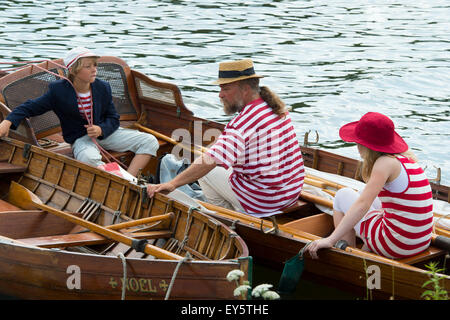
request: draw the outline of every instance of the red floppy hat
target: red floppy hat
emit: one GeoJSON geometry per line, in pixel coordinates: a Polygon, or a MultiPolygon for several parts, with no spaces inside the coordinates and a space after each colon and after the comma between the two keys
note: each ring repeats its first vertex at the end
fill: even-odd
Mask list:
{"type": "Polygon", "coordinates": [[[408,150],[408,145],[395,131],[394,124],[391,119],[381,113],[373,112],[369,112],[363,115],[359,121],[352,122],[340,127],[339,134],[342,140],[349,142],[355,142],[376,151],[388,153],[401,153],[408,150]]]}

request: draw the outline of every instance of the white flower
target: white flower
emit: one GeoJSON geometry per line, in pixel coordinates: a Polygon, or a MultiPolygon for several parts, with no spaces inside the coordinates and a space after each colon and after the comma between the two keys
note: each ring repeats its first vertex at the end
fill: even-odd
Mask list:
{"type": "Polygon", "coordinates": [[[239,280],[240,277],[244,276],[244,272],[238,269],[237,269],[230,271],[227,275],[227,280],[231,282],[231,281],[235,281],[239,280]]]}
{"type": "Polygon", "coordinates": [[[235,297],[236,296],[239,296],[244,294],[250,289],[252,288],[248,285],[241,285],[235,289],[233,293],[235,297]]]}
{"type": "Polygon", "coordinates": [[[268,290],[262,294],[263,299],[268,300],[275,300],[280,299],[280,297],[278,293],[274,291],[268,290]]]}
{"type": "Polygon", "coordinates": [[[264,296],[262,295],[271,288],[272,288],[272,285],[270,284],[260,284],[254,288],[252,292],[252,296],[256,297],[256,298],[264,296]]]}

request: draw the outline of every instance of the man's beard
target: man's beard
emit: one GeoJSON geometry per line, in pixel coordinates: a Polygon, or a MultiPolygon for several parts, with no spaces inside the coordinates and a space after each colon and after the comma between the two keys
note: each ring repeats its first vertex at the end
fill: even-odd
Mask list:
{"type": "Polygon", "coordinates": [[[232,115],[236,113],[241,111],[244,106],[245,106],[243,101],[241,100],[237,101],[236,100],[234,104],[230,104],[221,99],[221,101],[223,105],[223,109],[226,115],[232,115]]]}

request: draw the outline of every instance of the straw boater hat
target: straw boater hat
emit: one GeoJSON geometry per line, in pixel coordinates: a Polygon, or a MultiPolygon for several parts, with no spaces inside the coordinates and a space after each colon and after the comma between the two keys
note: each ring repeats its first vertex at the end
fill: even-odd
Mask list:
{"type": "Polygon", "coordinates": [[[253,63],[254,62],[251,59],[223,62],[219,64],[219,74],[218,79],[212,83],[219,85],[247,79],[252,78],[263,78],[263,76],[257,75],[254,70],[253,63]]]}
{"type": "Polygon", "coordinates": [[[64,58],[64,63],[69,70],[78,59],[86,57],[93,57],[100,58],[100,56],[87,49],[83,47],[76,47],[68,52],[66,56],[64,58]]]}
{"type": "Polygon", "coordinates": [[[340,127],[339,134],[342,140],[349,142],[355,142],[367,147],[368,148],[376,151],[388,153],[401,153],[408,150],[408,146],[401,136],[396,133],[394,128],[394,124],[391,119],[381,113],[373,112],[369,112],[363,115],[359,121],[352,122],[340,127]]]}

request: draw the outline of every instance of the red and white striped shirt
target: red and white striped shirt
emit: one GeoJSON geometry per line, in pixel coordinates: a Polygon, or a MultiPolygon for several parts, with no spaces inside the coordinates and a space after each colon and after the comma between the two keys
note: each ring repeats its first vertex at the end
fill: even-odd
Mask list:
{"type": "Polygon", "coordinates": [[[365,216],[361,226],[361,232],[366,239],[366,243],[371,250],[376,253],[391,258],[403,258],[415,255],[427,249],[430,244],[431,240],[433,220],[433,204],[431,187],[425,174],[421,167],[413,161],[403,156],[397,156],[397,158],[405,168],[408,176],[408,185],[405,191],[398,193],[394,193],[383,189],[378,196],[382,203],[383,211],[374,211],[369,213],[365,216]]]}
{"type": "Polygon", "coordinates": [[[91,105],[92,107],[92,97],[91,92],[87,92],[89,93],[77,93],[78,97],[78,108],[81,115],[83,119],[86,119],[86,115],[89,118],[88,122],[90,122],[92,116],[91,114],[92,110],[91,105]]]}
{"type": "Polygon", "coordinates": [[[217,163],[226,168],[233,167],[233,171],[230,177],[231,187],[240,203],[247,213],[260,217],[279,213],[296,202],[301,191],[305,174],[302,155],[292,122],[288,114],[283,118],[274,114],[271,108],[261,99],[257,99],[244,107],[239,114],[228,123],[214,145],[209,149],[208,154],[215,159],[217,163]]]}

